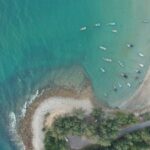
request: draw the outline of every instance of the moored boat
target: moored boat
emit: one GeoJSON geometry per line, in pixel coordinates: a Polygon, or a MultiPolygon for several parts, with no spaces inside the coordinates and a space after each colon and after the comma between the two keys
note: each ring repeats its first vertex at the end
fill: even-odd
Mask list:
{"type": "Polygon", "coordinates": [[[102,73],[103,72],[104,74],[105,70],[105,69],[101,67],[100,69],[102,73]]]}
{"type": "Polygon", "coordinates": [[[127,86],[130,87],[131,87],[131,85],[128,81],[127,86]]]}
{"type": "Polygon", "coordinates": [[[85,26],[83,27],[82,28],[81,26],[80,31],[84,31],[88,28],[85,26]]]}
{"type": "Polygon", "coordinates": [[[118,31],[115,29],[112,30],[113,33],[117,33],[118,31]]]}
{"type": "Polygon", "coordinates": [[[108,24],[108,25],[113,26],[117,25],[116,24],[115,22],[111,22],[109,23],[108,24]]]}
{"type": "Polygon", "coordinates": [[[144,57],[144,54],[140,53],[137,54],[141,57],[144,57]]]}
{"type": "Polygon", "coordinates": [[[112,59],[108,58],[104,58],[103,56],[103,60],[107,62],[112,62],[112,59]]]}
{"type": "Polygon", "coordinates": [[[102,26],[101,25],[100,23],[97,23],[93,26],[98,27],[102,26]]]}
{"type": "Polygon", "coordinates": [[[142,69],[144,66],[144,64],[139,64],[139,65],[142,69]]]}
{"type": "Polygon", "coordinates": [[[107,50],[107,48],[103,46],[98,47],[102,50],[105,50],[103,51],[107,50]]]}

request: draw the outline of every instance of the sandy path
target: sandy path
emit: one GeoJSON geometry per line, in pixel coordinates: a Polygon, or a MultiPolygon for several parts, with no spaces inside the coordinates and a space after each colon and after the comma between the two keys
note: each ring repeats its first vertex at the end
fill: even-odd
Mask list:
{"type": "MultiPolygon", "coordinates": [[[[41,103],[37,109],[36,110],[33,116],[32,125],[32,129],[33,137],[32,142],[34,150],[44,150],[43,139],[44,141],[44,134],[42,130],[45,116],[48,112],[51,113],[55,113],[58,115],[70,112],[75,108],[81,108],[86,111],[87,114],[90,113],[93,107],[92,103],[91,102],[87,97],[87,99],[79,100],[72,98],[54,97],[50,97],[52,98],[47,99],[41,103]]],[[[50,118],[53,120],[53,117],[50,118]]],[[[52,122],[51,120],[48,121],[52,122]]],[[[54,114],[53,116],[55,116],[54,114]]]]}

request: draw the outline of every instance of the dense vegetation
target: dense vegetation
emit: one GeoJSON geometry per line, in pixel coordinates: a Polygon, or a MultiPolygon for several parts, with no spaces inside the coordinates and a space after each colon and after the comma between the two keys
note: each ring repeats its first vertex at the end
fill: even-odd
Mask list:
{"type": "Polygon", "coordinates": [[[89,116],[85,116],[84,112],[81,110],[74,110],[74,112],[65,116],[61,116],[57,118],[50,129],[46,130],[45,143],[45,149],[48,150],[67,150],[69,145],[66,141],[67,136],[70,135],[86,136],[89,140],[93,141],[97,144],[83,149],[86,150],[146,150],[150,149],[150,129],[146,129],[130,134],[125,135],[125,136],[118,139],[116,139],[118,134],[119,130],[125,127],[138,122],[139,118],[136,117],[132,114],[128,114],[120,112],[119,111],[113,114],[108,113],[104,112],[100,109],[94,109],[90,115],[89,116]]]}
{"type": "Polygon", "coordinates": [[[84,149],[85,150],[150,150],[150,129],[143,129],[145,130],[138,131],[134,133],[125,135],[123,138],[112,141],[111,140],[111,145],[106,147],[105,147],[98,145],[90,146],[84,149]]]}

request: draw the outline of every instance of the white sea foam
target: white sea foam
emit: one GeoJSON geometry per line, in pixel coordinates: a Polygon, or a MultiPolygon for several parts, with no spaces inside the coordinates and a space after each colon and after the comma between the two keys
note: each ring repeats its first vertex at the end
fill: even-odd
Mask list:
{"type": "Polygon", "coordinates": [[[9,119],[10,123],[9,121],[10,128],[10,132],[13,132],[16,126],[16,117],[14,112],[10,112],[9,117],[9,119]]]}
{"type": "Polygon", "coordinates": [[[19,150],[25,150],[25,147],[20,137],[17,133],[17,125],[16,127],[17,123],[16,116],[14,112],[10,112],[9,117],[9,133],[11,137],[11,141],[13,141],[17,146],[19,150]]]}
{"type": "MultiPolygon", "coordinates": [[[[11,141],[15,143],[17,146],[19,150],[25,150],[25,147],[20,137],[17,132],[17,121],[16,116],[14,112],[10,112],[9,117],[9,133],[11,137],[11,141]]],[[[29,101],[26,101],[23,106],[21,110],[21,115],[20,114],[19,118],[22,117],[21,118],[25,116],[27,108],[30,106],[28,105],[31,105],[35,99],[45,91],[40,92],[42,93],[40,94],[39,95],[39,90],[37,90],[35,94],[31,95],[31,98],[30,96],[29,101]]]]}
{"type": "Polygon", "coordinates": [[[21,117],[25,117],[26,112],[27,108],[31,105],[38,96],[42,94],[39,94],[39,90],[37,90],[35,94],[34,94],[29,98],[30,100],[25,102],[21,110],[21,117]]]}
{"type": "Polygon", "coordinates": [[[29,105],[33,103],[32,102],[39,96],[39,90],[37,90],[35,94],[32,95],[29,102],[28,103],[29,105]]]}
{"type": "Polygon", "coordinates": [[[22,109],[21,112],[21,116],[24,117],[26,113],[27,106],[27,102],[24,103],[26,104],[24,104],[22,109]]]}

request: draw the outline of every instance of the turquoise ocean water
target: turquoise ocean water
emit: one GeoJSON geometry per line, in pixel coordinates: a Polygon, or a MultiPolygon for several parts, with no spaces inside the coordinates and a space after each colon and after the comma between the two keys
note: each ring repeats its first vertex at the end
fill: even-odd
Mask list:
{"type": "Polygon", "coordinates": [[[72,75],[72,71],[67,71],[68,68],[77,68],[73,66],[79,66],[84,69],[85,73],[91,81],[94,92],[98,99],[102,100],[110,105],[115,106],[131,95],[139,85],[145,74],[150,63],[150,54],[149,50],[150,46],[150,23],[143,23],[144,20],[150,21],[150,0],[63,0],[0,0],[0,150],[16,150],[17,148],[11,134],[15,134],[13,130],[15,127],[15,117],[12,112],[19,115],[21,109],[26,100],[31,99],[33,93],[40,88],[44,87],[48,84],[52,85],[54,80],[60,79],[63,75],[67,80],[72,75]],[[124,79],[119,75],[122,73],[127,73],[129,77],[128,79],[124,79]],[[108,47],[106,51],[99,49],[99,46],[103,46],[108,47]],[[81,32],[80,28],[85,26],[88,27],[86,31],[81,32]],[[126,43],[131,43],[135,46],[132,48],[128,48],[126,43]],[[116,22],[116,26],[109,26],[108,22],[116,22]],[[111,63],[103,60],[103,58],[113,59],[111,63]],[[101,27],[94,27],[95,23],[101,23],[101,27]],[[141,69],[141,74],[136,74],[136,69],[141,69]],[[119,66],[118,60],[123,63],[124,67],[119,66]],[[114,85],[118,89],[117,93],[113,91],[114,85]],[[144,64],[144,68],[140,68],[139,64],[144,64]],[[101,68],[105,69],[105,74],[99,69],[101,68]],[[138,53],[144,54],[144,57],[140,57],[138,53]],[[131,85],[131,89],[127,85],[128,81],[131,85]],[[112,30],[117,30],[117,33],[113,33],[112,30]],[[138,76],[138,80],[134,79],[138,76]],[[121,83],[122,87],[118,87],[121,83]],[[12,122],[10,123],[10,116],[12,122]]]}

